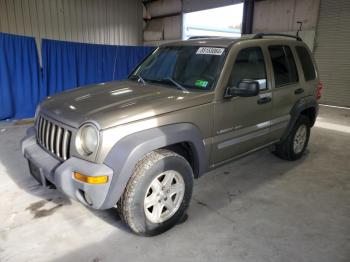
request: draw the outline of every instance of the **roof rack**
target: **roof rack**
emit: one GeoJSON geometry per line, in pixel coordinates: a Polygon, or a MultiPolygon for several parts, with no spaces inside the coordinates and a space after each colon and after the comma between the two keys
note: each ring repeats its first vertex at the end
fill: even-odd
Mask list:
{"type": "Polygon", "coordinates": [[[187,39],[188,40],[200,39],[211,38],[221,38],[218,36],[192,36],[187,39]]]}
{"type": "Polygon", "coordinates": [[[298,36],[286,34],[272,33],[259,33],[255,34],[252,38],[253,39],[260,39],[264,37],[265,36],[275,36],[288,37],[296,39],[298,41],[302,41],[302,39],[298,36]]]}

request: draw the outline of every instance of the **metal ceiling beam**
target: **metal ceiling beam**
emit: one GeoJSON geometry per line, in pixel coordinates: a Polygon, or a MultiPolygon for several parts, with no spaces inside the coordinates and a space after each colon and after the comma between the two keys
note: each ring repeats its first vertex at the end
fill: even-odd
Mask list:
{"type": "Polygon", "coordinates": [[[242,30],[242,34],[252,34],[253,26],[254,9],[255,1],[253,0],[245,0],[244,3],[243,13],[242,30]]]}

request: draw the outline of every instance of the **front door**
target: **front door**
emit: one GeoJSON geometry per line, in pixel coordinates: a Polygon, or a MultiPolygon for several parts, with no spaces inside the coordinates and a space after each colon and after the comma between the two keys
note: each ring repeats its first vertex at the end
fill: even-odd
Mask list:
{"type": "Polygon", "coordinates": [[[228,86],[237,87],[240,81],[249,79],[250,80],[258,81],[260,85],[260,95],[252,97],[235,97],[217,102],[215,106],[215,117],[212,156],[212,164],[217,164],[224,161],[268,143],[270,127],[270,120],[272,108],[272,94],[267,84],[266,65],[262,49],[259,47],[248,47],[239,51],[236,57],[229,80],[228,86]]]}

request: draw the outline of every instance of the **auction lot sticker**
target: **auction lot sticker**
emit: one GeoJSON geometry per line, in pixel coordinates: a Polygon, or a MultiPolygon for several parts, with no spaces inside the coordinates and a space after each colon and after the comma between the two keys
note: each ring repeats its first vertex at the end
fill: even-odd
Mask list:
{"type": "Polygon", "coordinates": [[[196,54],[207,55],[219,55],[219,56],[223,54],[224,50],[224,48],[207,47],[201,47],[197,50],[196,54]]]}

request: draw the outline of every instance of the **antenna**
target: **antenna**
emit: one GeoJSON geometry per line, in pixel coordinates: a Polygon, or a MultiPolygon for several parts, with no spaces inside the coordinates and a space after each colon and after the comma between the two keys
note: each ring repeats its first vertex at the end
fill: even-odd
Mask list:
{"type": "Polygon", "coordinates": [[[299,32],[303,31],[302,30],[302,28],[303,22],[301,21],[297,21],[298,26],[299,24],[299,29],[297,31],[297,35],[299,38],[299,32]]]}

